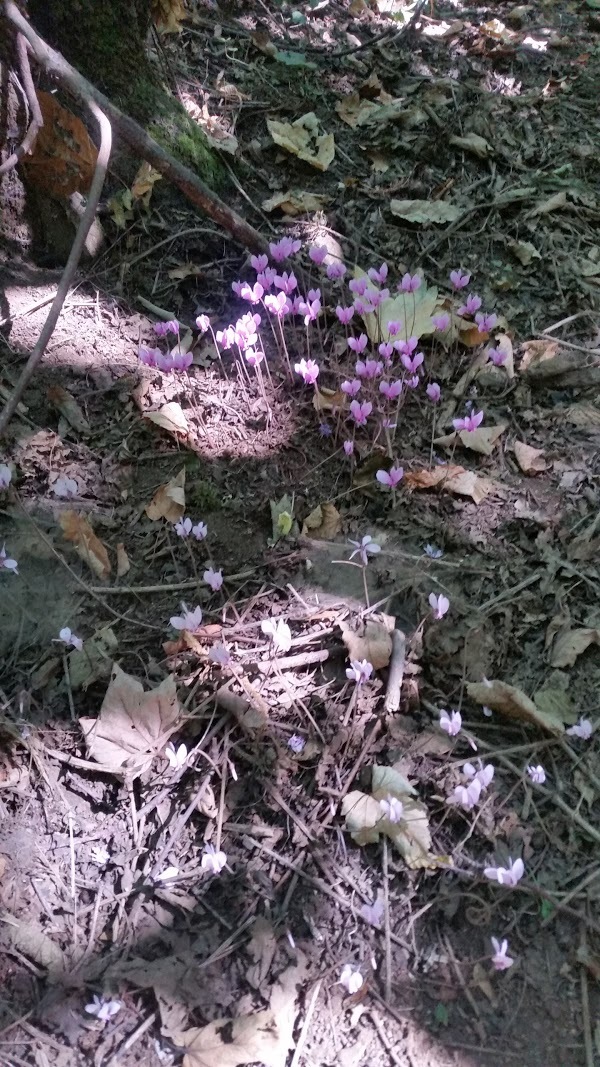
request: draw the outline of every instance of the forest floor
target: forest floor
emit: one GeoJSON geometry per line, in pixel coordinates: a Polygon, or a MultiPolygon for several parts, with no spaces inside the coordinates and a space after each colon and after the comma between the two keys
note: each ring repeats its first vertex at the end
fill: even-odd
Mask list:
{"type": "MultiPolygon", "coordinates": [[[[272,242],[286,233],[363,269],[390,264],[390,289],[406,272],[422,274],[421,289],[400,299],[424,348],[426,378],[404,404],[393,452],[406,474],[393,494],[374,479],[391,462],[384,446],[357,435],[352,458],[341,447],[349,425],[339,382],[354,375],[329,286],[310,344],[321,370],[316,391],[292,377],[266,326],[263,336],[271,372],[261,380],[195,330],[197,314],[223,329],[249,308],[231,290],[232,281],[255,278],[247,258],[159,180],[139,200],[112,174],[105,250],[83,268],[0,458],[12,475],[0,498],[0,540],[19,572],[0,572],[0,1065],[38,1067],[272,1064],[276,1067],[591,1067],[600,1061],[600,759],[598,742],[565,732],[582,719],[596,723],[600,706],[600,463],[599,29],[598,1],[470,8],[437,3],[422,12],[419,31],[403,32],[396,0],[272,7],[251,0],[238,11],[201,8],[156,47],[155,63],[224,150],[236,187],[229,200],[272,242]],[[485,308],[499,315],[489,338],[462,320],[457,338],[436,343],[428,326],[432,307],[456,310],[448,274],[468,270],[485,308]],[[265,121],[291,122],[313,112],[336,155],[322,170],[275,146],[265,121]],[[195,359],[187,374],[164,374],[138,361],[139,345],[155,346],[160,315],[178,320],[195,359]],[[494,779],[471,811],[446,801],[480,757],[494,768],[494,779]],[[451,433],[467,400],[486,417],[477,435],[451,433]],[[291,628],[291,647],[277,651],[260,624],[279,617],[291,628]],[[352,543],[370,535],[381,548],[364,567],[349,566],[352,543]],[[483,872],[523,860],[519,884],[499,885],[483,872]],[[346,677],[349,659],[374,662],[373,677],[359,687],[346,677]],[[174,525],[186,517],[207,524],[206,538],[179,537],[174,525]],[[495,971],[491,938],[506,939],[513,966],[495,971]],[[390,795],[404,804],[399,823],[371,813],[390,795]],[[454,737],[439,728],[441,710],[460,710],[463,729],[454,737]],[[200,606],[203,622],[178,630],[169,623],[200,606]],[[84,641],[80,651],[56,639],[65,626],[84,641]],[[214,593],[202,577],[209,565],[225,578],[214,593]],[[448,598],[448,613],[435,619],[430,594],[448,598]],[[441,384],[439,408],[427,401],[424,382],[441,384]],[[501,366],[488,362],[487,342],[504,350],[501,366]],[[545,784],[531,781],[530,766],[544,766],[545,784]],[[350,966],[355,992],[339,981],[350,966]]],[[[6,396],[42,327],[60,273],[4,258],[2,270],[0,387],[6,396]]],[[[288,331],[291,363],[307,355],[304,329],[288,331]]],[[[324,276],[302,251],[297,259],[317,287],[324,276]]]]}

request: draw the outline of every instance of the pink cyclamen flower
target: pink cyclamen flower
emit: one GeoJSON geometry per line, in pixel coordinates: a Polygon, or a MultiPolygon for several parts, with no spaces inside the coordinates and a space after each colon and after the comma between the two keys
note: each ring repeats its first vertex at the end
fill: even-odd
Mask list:
{"type": "Polygon", "coordinates": [[[254,349],[246,349],[244,354],[246,361],[250,367],[254,368],[258,367],[264,358],[263,353],[254,349]]]}
{"type": "Polygon", "coordinates": [[[188,517],[179,520],[175,525],[175,530],[178,536],[182,538],[187,538],[192,532],[192,520],[188,517]]]}
{"type": "Polygon", "coordinates": [[[445,332],[448,328],[450,324],[450,315],[447,313],[438,313],[433,315],[431,320],[435,330],[441,332],[445,332]]]}
{"type": "Polygon", "coordinates": [[[289,295],[297,288],[298,284],[294,273],[283,272],[281,275],[276,275],[274,279],[275,287],[289,295]]]}
{"type": "Polygon", "coordinates": [[[410,377],[405,380],[405,384],[407,388],[412,390],[417,389],[420,384],[420,377],[416,374],[410,377]]]}
{"type": "Polygon", "coordinates": [[[343,381],[340,388],[342,392],[349,396],[355,396],[360,391],[361,387],[361,383],[359,379],[355,379],[351,381],[343,381]]]}
{"type": "Polygon", "coordinates": [[[382,816],[390,822],[396,824],[400,822],[403,817],[403,803],[395,797],[389,794],[386,798],[380,800],[379,805],[382,816]]]}
{"type": "Polygon", "coordinates": [[[353,455],[354,449],[354,442],[351,440],[345,440],[343,443],[343,449],[347,457],[353,455]]]}
{"type": "Polygon", "coordinates": [[[274,262],[280,263],[299,251],[301,247],[301,241],[292,239],[288,236],[284,236],[278,242],[269,244],[270,253],[274,262]]]}
{"type": "Polygon", "coordinates": [[[373,408],[372,402],[365,402],[361,404],[357,401],[353,400],[350,405],[350,413],[355,422],[359,425],[365,425],[369,416],[371,415],[373,408]]]}
{"type": "Polygon", "coordinates": [[[257,280],[262,286],[265,292],[266,292],[272,287],[277,271],[274,267],[267,267],[257,275],[257,280]]]}
{"type": "Polygon", "coordinates": [[[432,610],[433,615],[435,619],[439,620],[448,612],[450,605],[449,599],[445,596],[441,594],[437,595],[432,592],[428,598],[428,602],[432,610]]]}
{"type": "Polygon", "coordinates": [[[354,337],[348,337],[348,347],[357,354],[361,354],[367,346],[368,342],[368,338],[366,334],[360,334],[358,338],[354,337]]]}
{"type": "Polygon", "coordinates": [[[201,541],[205,539],[207,535],[208,531],[206,524],[204,522],[200,521],[190,529],[192,534],[196,540],[201,541]]]}
{"type": "Polygon", "coordinates": [[[354,681],[358,686],[369,680],[373,672],[373,665],[364,658],[362,661],[356,660],[351,661],[350,667],[346,669],[346,676],[349,680],[354,681]]]}
{"type": "Polygon", "coordinates": [[[338,984],[343,985],[346,989],[348,994],[352,995],[358,992],[363,987],[364,980],[359,968],[355,967],[350,964],[346,964],[342,970],[338,984]]]}
{"type": "Polygon", "coordinates": [[[515,960],[508,955],[508,940],[505,939],[501,942],[493,936],[491,942],[494,950],[494,954],[491,958],[494,969],[498,971],[502,971],[511,967],[515,960]]]}
{"type": "Polygon", "coordinates": [[[5,490],[9,487],[12,477],[12,473],[10,468],[5,464],[0,464],[0,490],[5,490]]]}
{"type": "Polygon", "coordinates": [[[467,296],[464,304],[457,309],[457,314],[460,316],[472,315],[480,309],[482,304],[481,298],[476,294],[471,294],[467,296]]]}
{"type": "Polygon", "coordinates": [[[221,850],[216,850],[214,846],[210,843],[205,846],[201,861],[201,869],[208,872],[213,875],[219,875],[221,871],[226,865],[227,861],[227,857],[225,852],[221,850]]]}
{"type": "Polygon", "coordinates": [[[480,411],[473,414],[469,414],[463,418],[455,419],[453,421],[453,427],[458,432],[462,431],[471,432],[475,431],[481,424],[484,416],[483,411],[480,411]]]}
{"type": "Polygon", "coordinates": [[[462,717],[459,711],[453,711],[449,714],[445,709],[441,711],[439,723],[440,728],[450,736],[456,736],[460,731],[462,727],[462,717]]]}
{"type": "Polygon", "coordinates": [[[157,367],[157,359],[162,356],[160,349],[154,349],[147,346],[140,346],[138,353],[138,358],[141,364],[151,367],[157,367]]]}
{"type": "Polygon", "coordinates": [[[257,304],[262,300],[264,293],[263,286],[257,281],[252,287],[246,281],[242,286],[239,294],[241,298],[253,304],[257,304]]]}
{"type": "Polygon", "coordinates": [[[200,314],[196,319],[196,326],[201,333],[205,333],[210,327],[210,317],[204,314],[200,314]]]}
{"type": "Polygon", "coordinates": [[[231,658],[230,654],[226,647],[223,643],[217,643],[210,649],[208,657],[211,662],[221,667],[229,665],[231,658]]]}
{"type": "Polygon", "coordinates": [[[497,323],[497,315],[493,313],[479,313],[475,315],[475,321],[480,333],[488,333],[492,331],[497,323]]]}
{"type": "Polygon", "coordinates": [[[64,475],[60,475],[52,485],[52,490],[55,495],[61,498],[68,499],[73,499],[79,495],[79,485],[77,481],[64,475]]]}
{"type": "Polygon", "coordinates": [[[301,754],[305,747],[306,743],[305,738],[297,734],[292,734],[288,740],[287,745],[294,754],[301,754]]]}
{"type": "Polygon", "coordinates": [[[417,371],[424,361],[424,356],[423,352],[418,352],[412,357],[406,354],[401,354],[401,362],[409,374],[414,375],[417,371]]]}
{"type": "Polygon", "coordinates": [[[287,301],[287,297],[284,292],[280,292],[276,295],[267,295],[264,300],[265,307],[273,314],[280,318],[284,316],[289,310],[287,301]]]}
{"type": "Polygon", "coordinates": [[[368,271],[368,276],[371,281],[383,285],[387,279],[389,270],[388,264],[384,262],[378,269],[374,268],[370,268],[368,271]]]}
{"type": "Polygon", "coordinates": [[[232,291],[239,297],[241,297],[241,292],[244,284],[239,280],[234,280],[231,284],[232,291]]]}
{"type": "Polygon", "coordinates": [[[360,297],[363,297],[368,287],[368,279],[364,277],[350,279],[349,288],[351,292],[360,297]]]}
{"type": "Polygon", "coordinates": [[[155,334],[159,337],[165,337],[168,333],[179,334],[180,328],[179,322],[176,320],[170,320],[165,322],[158,322],[154,324],[154,328],[155,334]]]}
{"type": "Polygon", "coordinates": [[[376,471],[376,479],[379,483],[387,488],[395,489],[402,479],[404,475],[404,468],[392,466],[389,471],[382,470],[376,471]]]}
{"type": "Polygon", "coordinates": [[[182,603],[182,615],[169,618],[170,624],[174,629],[181,631],[186,630],[190,632],[196,632],[199,628],[202,622],[203,615],[201,607],[197,606],[191,612],[184,603],[182,603]]]}
{"type": "Polygon", "coordinates": [[[510,856],[508,862],[508,867],[488,867],[484,869],[484,873],[485,877],[502,885],[511,886],[516,886],[523,876],[524,872],[524,865],[523,860],[519,858],[513,862],[510,856]]]}
{"type": "Polygon", "coordinates": [[[253,268],[258,274],[263,271],[267,268],[269,261],[268,257],[266,254],[262,254],[257,256],[252,254],[250,261],[253,268]]]}
{"type": "Polygon", "coordinates": [[[387,331],[390,337],[396,336],[400,331],[402,327],[402,320],[392,320],[387,323],[387,331]]]}
{"type": "Polygon", "coordinates": [[[182,743],[176,749],[173,742],[169,742],[166,746],[164,754],[167,758],[170,767],[174,769],[178,769],[184,766],[187,759],[188,753],[186,745],[182,743]]]}
{"type": "Polygon", "coordinates": [[[74,634],[69,627],[63,627],[59,633],[59,640],[63,642],[65,645],[70,646],[79,651],[81,651],[83,647],[83,640],[74,634]]]}
{"type": "Polygon", "coordinates": [[[355,372],[358,377],[363,377],[369,379],[373,379],[379,376],[383,371],[383,364],[373,359],[369,359],[365,361],[357,361],[355,368],[355,372]]]}
{"type": "Polygon", "coordinates": [[[579,722],[566,730],[566,734],[572,736],[588,741],[592,734],[593,730],[592,724],[590,720],[582,717],[579,722]]]}
{"type": "Polygon", "coordinates": [[[447,798],[446,803],[452,805],[457,805],[468,811],[473,809],[479,801],[482,789],[481,784],[477,779],[473,779],[467,786],[461,785],[456,786],[452,794],[447,798]]]}
{"type": "Polygon", "coordinates": [[[85,1011],[89,1014],[94,1015],[100,1022],[105,1023],[115,1016],[120,1010],[122,1006],[122,1002],[116,999],[106,999],[94,994],[93,1001],[85,1005],[85,1011]]]}
{"type": "Polygon", "coordinates": [[[467,286],[471,279],[470,273],[462,273],[461,269],[453,270],[450,274],[450,280],[453,287],[457,291],[467,286]]]}
{"type": "Polygon", "coordinates": [[[441,390],[440,385],[436,382],[432,382],[427,385],[426,390],[427,395],[431,402],[435,404],[439,402],[441,397],[441,390]]]}
{"type": "Polygon", "coordinates": [[[322,305],[320,299],[316,299],[311,301],[302,301],[299,305],[299,309],[298,313],[304,316],[304,323],[306,327],[309,323],[316,320],[321,310],[322,305]]]}
{"type": "Polygon", "coordinates": [[[386,287],[380,290],[368,290],[365,295],[374,309],[380,307],[382,303],[388,299],[390,295],[389,291],[386,287]]]}
{"type": "Polygon", "coordinates": [[[324,245],[312,245],[309,249],[309,258],[318,266],[323,265],[324,261],[328,254],[328,248],[324,245]]]}
{"type": "Polygon", "coordinates": [[[501,366],[506,362],[507,356],[506,352],[496,348],[489,348],[487,351],[487,355],[490,361],[496,366],[501,366]]]}
{"type": "Polygon", "coordinates": [[[365,298],[357,297],[354,301],[353,305],[357,314],[363,317],[373,312],[374,309],[371,303],[365,298]]]}
{"type": "Polygon", "coordinates": [[[223,582],[222,570],[215,570],[211,567],[204,571],[203,576],[204,582],[209,585],[211,589],[215,592],[221,589],[223,582]]]}
{"type": "Polygon", "coordinates": [[[388,399],[393,401],[401,395],[403,386],[403,382],[399,379],[392,382],[382,381],[380,384],[379,389],[380,393],[388,399]]]}
{"type": "Polygon", "coordinates": [[[302,358],[299,363],[295,363],[294,368],[295,372],[301,376],[305,384],[312,385],[316,382],[319,374],[319,366],[314,360],[302,358]]]}
{"type": "Polygon", "coordinates": [[[171,352],[171,366],[173,370],[180,371],[187,371],[193,362],[193,354],[191,351],[185,352],[178,349],[171,352]]]}
{"type": "Polygon", "coordinates": [[[334,261],[328,265],[326,271],[328,279],[332,281],[343,279],[347,271],[346,265],[339,261],[334,261]]]}
{"type": "Polygon", "coordinates": [[[379,898],[371,904],[364,904],[360,907],[359,912],[360,916],[367,922],[380,930],[383,921],[385,908],[383,899],[379,898]]]}
{"type": "Polygon", "coordinates": [[[378,353],[385,359],[386,363],[390,363],[394,350],[393,345],[389,342],[381,342],[378,347],[378,353]]]}
{"type": "Polygon", "coordinates": [[[307,295],[307,301],[310,302],[321,301],[321,288],[313,289],[308,290],[307,295]]]}
{"type": "Polygon", "coordinates": [[[532,766],[534,765],[527,765],[526,770],[531,781],[535,784],[544,784],[546,780],[546,774],[542,765],[532,766]]]}
{"type": "Polygon", "coordinates": [[[488,764],[478,769],[471,763],[464,763],[462,771],[466,778],[473,780],[477,780],[483,790],[487,789],[493,780],[495,772],[493,765],[488,764]]]}
{"type": "Polygon", "coordinates": [[[292,641],[291,630],[287,623],[282,618],[264,620],[261,624],[261,630],[270,637],[272,647],[275,652],[286,652],[290,650],[292,641]]]}
{"type": "Polygon", "coordinates": [[[412,277],[408,271],[403,276],[398,286],[399,291],[406,293],[413,293],[421,287],[422,279],[417,273],[412,277]]]}
{"type": "Polygon", "coordinates": [[[418,345],[418,339],[415,337],[410,337],[407,341],[400,340],[394,343],[394,347],[396,351],[405,356],[411,357],[418,345]]]}
{"type": "Polygon", "coordinates": [[[358,554],[364,567],[368,565],[369,560],[369,556],[377,554],[381,551],[381,546],[374,541],[371,535],[364,535],[361,541],[349,539],[349,544],[355,546],[355,550],[350,554],[350,561],[358,554]]]}
{"type": "Polygon", "coordinates": [[[335,310],[336,316],[342,325],[348,325],[352,319],[354,314],[354,306],[347,307],[340,305],[338,305],[335,310]]]}

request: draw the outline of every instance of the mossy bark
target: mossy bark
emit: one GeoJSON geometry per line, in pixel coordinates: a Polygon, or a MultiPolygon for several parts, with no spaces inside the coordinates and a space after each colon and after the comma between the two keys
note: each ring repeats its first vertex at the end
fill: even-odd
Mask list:
{"type": "Polygon", "coordinates": [[[111,98],[120,109],[138,121],[150,134],[183,163],[193,169],[210,187],[217,188],[223,181],[223,170],[202,133],[177,100],[162,87],[148,55],[145,44],[150,25],[150,0],[29,0],[29,13],[32,23],[41,35],[90,81],[111,98]]]}

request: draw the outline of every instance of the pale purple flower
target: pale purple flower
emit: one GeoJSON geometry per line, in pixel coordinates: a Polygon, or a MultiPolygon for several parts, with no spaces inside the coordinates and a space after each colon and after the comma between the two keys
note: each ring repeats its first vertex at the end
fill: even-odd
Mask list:
{"type": "Polygon", "coordinates": [[[187,371],[193,362],[193,355],[192,351],[184,352],[179,349],[173,349],[170,356],[171,364],[171,369],[179,371],[187,371]]]}
{"type": "Polygon", "coordinates": [[[223,582],[222,570],[215,570],[211,567],[203,572],[203,581],[215,592],[221,589],[223,582]]]}
{"type": "Polygon", "coordinates": [[[424,551],[426,555],[430,558],[435,559],[441,558],[443,554],[442,549],[429,543],[424,546],[424,551]]]}
{"type": "Polygon", "coordinates": [[[473,809],[479,801],[482,789],[481,783],[475,778],[466,785],[460,785],[456,786],[452,794],[447,798],[446,803],[452,805],[457,805],[468,811],[473,809]]]}
{"type": "Polygon", "coordinates": [[[267,267],[257,275],[257,280],[262,286],[266,293],[272,286],[277,272],[276,268],[271,267],[267,267]]]}
{"type": "Polygon", "coordinates": [[[265,307],[273,314],[280,318],[284,316],[288,311],[288,307],[286,294],[284,292],[280,292],[276,295],[267,295],[264,299],[265,307]]]}
{"type": "Polygon", "coordinates": [[[227,857],[225,852],[221,850],[216,850],[214,846],[210,843],[205,845],[201,861],[201,869],[208,872],[213,875],[219,875],[221,871],[226,865],[227,861],[227,857]]]}
{"type": "Polygon", "coordinates": [[[165,755],[171,768],[175,769],[179,769],[184,766],[188,755],[188,753],[186,745],[182,743],[176,748],[172,741],[167,743],[165,750],[165,755]]]}
{"type": "Polygon", "coordinates": [[[354,449],[354,442],[351,440],[345,440],[343,443],[343,449],[347,457],[353,455],[354,449]]]}
{"type": "Polygon", "coordinates": [[[61,498],[68,499],[72,499],[78,496],[79,492],[79,485],[76,480],[63,475],[60,475],[52,485],[52,490],[55,495],[61,498]]]}
{"type": "Polygon", "coordinates": [[[176,335],[179,334],[180,328],[179,322],[176,320],[169,320],[165,322],[158,322],[154,324],[154,328],[155,334],[159,337],[164,337],[168,334],[171,333],[176,335]]]}
{"type": "Polygon", "coordinates": [[[409,357],[411,357],[418,345],[418,339],[414,336],[405,341],[401,340],[394,342],[394,349],[402,355],[409,357]]]}
{"type": "Polygon", "coordinates": [[[350,349],[357,354],[361,354],[366,348],[368,343],[368,339],[367,335],[363,333],[357,338],[349,336],[347,344],[350,349]]]}
{"type": "Polygon", "coordinates": [[[218,344],[225,350],[230,349],[235,343],[235,330],[233,326],[229,325],[222,331],[217,331],[215,336],[218,344]]]}
{"type": "Polygon", "coordinates": [[[5,490],[8,488],[12,478],[12,473],[10,468],[5,464],[0,464],[0,490],[5,490]]]}
{"type": "Polygon", "coordinates": [[[328,248],[324,245],[312,245],[309,249],[309,258],[318,266],[323,265],[324,261],[328,254],[328,248]]]}
{"type": "Polygon", "coordinates": [[[390,822],[396,824],[400,822],[403,817],[403,805],[401,801],[389,794],[386,798],[379,801],[379,805],[382,816],[390,822]]]}
{"type": "Polygon", "coordinates": [[[228,666],[231,661],[231,657],[229,652],[224,644],[219,642],[214,644],[210,650],[208,655],[209,661],[222,667],[224,666],[228,666]]]}
{"type": "Polygon", "coordinates": [[[388,363],[390,362],[394,351],[393,345],[389,342],[381,342],[378,347],[378,352],[384,359],[388,363]]]}
{"type": "Polygon", "coordinates": [[[263,271],[267,268],[269,261],[268,256],[264,253],[260,255],[252,255],[250,261],[253,268],[258,274],[263,271]]]}
{"type": "Polygon", "coordinates": [[[417,371],[424,361],[424,356],[423,352],[418,352],[412,357],[404,353],[401,356],[401,362],[409,374],[414,375],[417,371]]]}
{"type": "Polygon", "coordinates": [[[404,469],[401,467],[392,466],[389,471],[383,470],[376,471],[376,480],[386,488],[395,489],[404,476],[404,469]]]}
{"type": "Polygon", "coordinates": [[[402,326],[402,320],[392,320],[387,323],[387,330],[388,334],[392,337],[396,335],[401,330],[402,326]]]}
{"type": "Polygon", "coordinates": [[[484,873],[485,877],[502,885],[511,886],[516,886],[523,876],[524,872],[524,864],[521,857],[514,861],[509,856],[508,863],[508,867],[488,867],[484,869],[484,873]]]}
{"type": "Polygon", "coordinates": [[[210,318],[205,314],[200,314],[196,319],[196,325],[198,329],[201,333],[205,333],[210,327],[210,318]]]}
{"type": "Polygon", "coordinates": [[[350,279],[349,288],[352,293],[356,296],[363,297],[368,287],[368,279],[364,277],[350,279]]]}
{"type": "Polygon", "coordinates": [[[374,310],[373,306],[365,298],[357,297],[354,301],[353,305],[357,314],[363,317],[373,312],[374,310]]]}
{"type": "Polygon", "coordinates": [[[191,532],[195,539],[199,541],[203,540],[207,537],[208,529],[205,523],[200,521],[191,528],[191,532]]]}
{"type": "Polygon", "coordinates": [[[420,381],[418,374],[415,374],[405,380],[405,384],[407,388],[413,390],[419,387],[420,381]]]}
{"type": "Polygon", "coordinates": [[[312,385],[316,382],[319,374],[319,366],[314,360],[302,358],[299,363],[295,363],[294,368],[295,372],[301,376],[305,384],[312,385]]]}
{"type": "Polygon", "coordinates": [[[274,282],[276,288],[283,291],[289,296],[296,289],[298,284],[294,273],[283,272],[281,275],[275,275],[274,282]]]}
{"type": "Polygon", "coordinates": [[[306,741],[301,735],[293,734],[288,740],[287,745],[293,753],[297,755],[301,754],[305,747],[306,741]]]}
{"type": "Polygon", "coordinates": [[[462,717],[459,711],[453,711],[449,714],[444,708],[440,713],[440,717],[439,724],[440,728],[450,736],[457,736],[462,727],[462,717]]]}
{"type": "Polygon", "coordinates": [[[359,968],[347,963],[343,968],[338,983],[344,986],[348,994],[352,995],[358,992],[363,986],[364,980],[359,968]]]}
{"type": "Polygon", "coordinates": [[[379,929],[382,925],[384,913],[384,902],[382,898],[378,898],[373,904],[363,904],[359,910],[359,915],[368,923],[379,929]]]}
{"type": "Polygon", "coordinates": [[[493,936],[491,940],[494,951],[494,955],[491,957],[493,966],[495,970],[500,971],[506,970],[512,966],[515,960],[508,955],[508,940],[505,939],[501,942],[493,936]]]}
{"type": "Polygon", "coordinates": [[[459,290],[465,288],[469,283],[471,279],[470,273],[465,273],[463,274],[461,269],[453,270],[450,274],[450,280],[452,285],[455,290],[459,290]]]}
{"type": "Polygon", "coordinates": [[[350,561],[358,554],[364,567],[368,564],[370,555],[378,554],[381,550],[381,546],[373,541],[372,535],[364,535],[361,541],[349,539],[349,543],[355,547],[355,551],[350,554],[350,561]]]}
{"type": "Polygon", "coordinates": [[[174,527],[177,534],[180,538],[187,538],[192,532],[193,527],[192,520],[188,517],[179,520],[174,527]]]}
{"type": "Polygon", "coordinates": [[[332,428],[327,422],[323,422],[319,424],[319,432],[321,436],[326,438],[332,436],[332,428]]]}
{"type": "Polygon", "coordinates": [[[346,266],[341,261],[334,261],[327,266],[327,277],[332,281],[343,279],[347,270],[346,266]]]}
{"type": "Polygon", "coordinates": [[[402,381],[399,379],[392,382],[384,381],[381,382],[379,388],[380,393],[389,400],[395,400],[401,395],[403,386],[402,381]]]}
{"type": "Polygon", "coordinates": [[[350,405],[350,413],[355,422],[359,425],[365,425],[369,416],[371,415],[373,407],[372,402],[365,402],[361,404],[357,401],[353,400],[350,405]]]}
{"type": "Polygon", "coordinates": [[[116,999],[106,999],[94,994],[92,1002],[85,1005],[85,1010],[88,1014],[93,1015],[101,1022],[106,1023],[118,1013],[122,1006],[122,1002],[116,999]]]}
{"type": "Polygon", "coordinates": [[[342,325],[348,325],[352,319],[354,314],[354,308],[352,305],[349,307],[338,305],[335,310],[336,316],[342,325]]]}
{"type": "Polygon", "coordinates": [[[360,391],[361,387],[361,383],[359,379],[355,379],[351,381],[346,381],[342,382],[341,387],[341,391],[350,396],[355,396],[360,391]]]}
{"type": "Polygon", "coordinates": [[[542,765],[538,764],[539,765],[527,765],[526,770],[531,781],[535,784],[544,784],[546,780],[546,774],[542,765]]]}
{"type": "Polygon", "coordinates": [[[388,289],[386,288],[379,290],[368,290],[365,295],[368,299],[373,309],[380,307],[382,303],[388,299],[390,294],[388,289]]]}
{"type": "Polygon", "coordinates": [[[487,355],[489,359],[495,366],[499,366],[503,365],[506,361],[507,357],[507,353],[497,348],[489,348],[487,351],[487,355]]]}
{"type": "Polygon", "coordinates": [[[146,346],[140,346],[138,350],[138,360],[143,364],[150,367],[156,367],[157,363],[156,364],[157,357],[161,357],[161,353],[159,349],[153,349],[146,346]]]}
{"type": "Polygon", "coordinates": [[[493,313],[479,313],[475,315],[475,321],[480,333],[488,333],[493,330],[497,323],[497,315],[493,313]]]}
{"type": "Polygon", "coordinates": [[[264,288],[257,280],[252,287],[248,282],[243,283],[239,294],[241,298],[253,304],[257,304],[262,300],[264,293],[264,288]]]}
{"type": "Polygon", "coordinates": [[[18,565],[17,561],[7,556],[6,549],[4,545],[0,551],[0,570],[3,569],[13,573],[18,574],[18,565]]]}
{"type": "Polygon", "coordinates": [[[457,309],[457,314],[462,317],[468,315],[472,315],[480,309],[482,304],[481,298],[476,294],[469,294],[466,299],[464,304],[457,309]]]}
{"type": "Polygon", "coordinates": [[[579,722],[566,730],[566,734],[575,737],[588,741],[592,734],[593,730],[592,724],[590,720],[582,717],[579,722]]]}
{"type": "Polygon", "coordinates": [[[302,301],[299,305],[299,311],[298,313],[304,316],[304,323],[307,327],[311,321],[315,321],[320,313],[322,305],[320,299],[317,298],[311,301],[302,301]]]}
{"type": "Polygon", "coordinates": [[[449,598],[441,594],[439,596],[432,592],[428,598],[428,603],[432,609],[433,617],[437,620],[441,619],[448,611],[450,606],[449,598]]]}
{"type": "Polygon", "coordinates": [[[481,425],[484,415],[483,411],[469,414],[463,418],[453,419],[453,428],[458,432],[460,431],[473,432],[481,425]]]}
{"type": "Polygon", "coordinates": [[[448,329],[451,320],[449,314],[444,312],[445,313],[438,313],[432,316],[432,323],[436,331],[444,332],[448,329]]]}
{"type": "Polygon", "coordinates": [[[349,680],[354,681],[358,686],[369,680],[373,671],[373,665],[364,658],[362,661],[356,660],[351,661],[350,667],[346,669],[346,676],[349,680]]]}
{"type": "Polygon", "coordinates": [[[436,382],[432,382],[427,385],[426,389],[426,393],[428,397],[432,403],[436,404],[440,401],[441,395],[441,390],[440,385],[436,382]]]}
{"type": "Polygon", "coordinates": [[[301,241],[292,239],[288,236],[284,236],[278,242],[269,244],[270,254],[275,263],[280,263],[299,251],[301,247],[301,241]]]}
{"type": "Polygon", "coordinates": [[[247,349],[244,354],[247,364],[254,369],[260,365],[264,358],[263,353],[254,349],[247,349]]]}
{"type": "Polygon", "coordinates": [[[65,645],[70,646],[79,651],[81,651],[83,647],[83,640],[74,634],[69,627],[63,627],[59,633],[59,638],[65,645]]]}
{"type": "Polygon", "coordinates": [[[307,294],[307,299],[309,302],[320,301],[321,299],[321,288],[315,289],[310,289],[307,294]]]}
{"type": "Polygon", "coordinates": [[[242,286],[246,283],[243,283],[239,280],[234,280],[231,284],[232,291],[239,297],[241,297],[242,286]]]}
{"type": "Polygon", "coordinates": [[[262,632],[270,637],[272,646],[275,652],[288,652],[291,647],[292,640],[290,628],[282,618],[264,620],[261,624],[261,628],[262,632]]]}
{"type": "Polygon", "coordinates": [[[403,276],[398,286],[399,291],[406,293],[413,293],[421,287],[422,279],[417,273],[412,277],[408,271],[403,276]]]}
{"type": "Polygon", "coordinates": [[[370,268],[368,271],[368,276],[371,281],[383,285],[387,279],[389,270],[388,264],[384,262],[378,269],[374,268],[370,268]]]}
{"type": "Polygon", "coordinates": [[[495,771],[493,765],[489,764],[477,768],[472,764],[468,762],[463,765],[462,772],[466,778],[476,780],[479,782],[482,790],[487,789],[493,780],[495,771]]]}
{"type": "Polygon", "coordinates": [[[290,300],[288,297],[288,310],[290,314],[296,316],[302,314],[303,316],[306,305],[302,297],[298,293],[290,300]]]}
{"type": "Polygon", "coordinates": [[[383,371],[383,364],[380,362],[373,359],[369,359],[365,361],[357,361],[355,368],[355,372],[358,377],[364,377],[368,379],[373,379],[379,376],[383,371]]]}
{"type": "Polygon", "coordinates": [[[202,610],[200,606],[196,606],[191,612],[183,602],[182,604],[182,615],[178,617],[171,617],[169,621],[171,626],[175,629],[181,631],[186,630],[190,632],[195,632],[200,628],[202,621],[202,610]]]}

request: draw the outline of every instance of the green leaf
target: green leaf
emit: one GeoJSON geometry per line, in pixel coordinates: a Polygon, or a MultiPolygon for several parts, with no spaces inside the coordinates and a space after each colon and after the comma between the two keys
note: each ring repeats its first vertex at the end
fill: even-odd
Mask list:
{"type": "Polygon", "coordinates": [[[403,801],[406,796],[417,796],[416,791],[404,776],[393,767],[389,767],[374,765],[372,771],[372,781],[371,786],[373,794],[377,800],[385,799],[389,794],[403,801]]]}
{"type": "Polygon", "coordinates": [[[299,68],[303,68],[313,70],[317,70],[317,64],[307,60],[305,54],[282,50],[277,50],[274,55],[275,60],[287,66],[299,68]]]}
{"type": "Polygon", "coordinates": [[[436,1005],[434,1012],[434,1018],[436,1023],[441,1026],[447,1026],[449,1023],[449,1014],[446,1007],[443,1003],[439,1002],[436,1005]]]}
{"type": "Polygon", "coordinates": [[[293,523],[293,500],[289,495],[285,494],[279,501],[270,501],[271,516],[273,533],[273,541],[276,542],[290,533],[293,523]]]}
{"type": "Polygon", "coordinates": [[[545,899],[541,901],[540,910],[541,918],[544,920],[548,919],[555,911],[554,905],[548,900],[545,899]]]}

